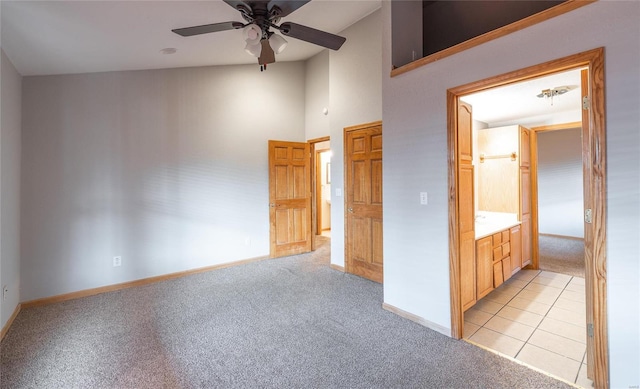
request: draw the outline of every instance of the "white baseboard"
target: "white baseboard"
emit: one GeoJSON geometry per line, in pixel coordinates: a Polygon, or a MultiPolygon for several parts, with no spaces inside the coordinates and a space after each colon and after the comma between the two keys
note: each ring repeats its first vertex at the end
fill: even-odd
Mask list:
{"type": "Polygon", "coordinates": [[[404,318],[410,320],[426,327],[442,334],[449,337],[452,337],[451,333],[451,329],[442,326],[438,324],[432,322],[414,314],[408,312],[396,307],[386,303],[383,303],[383,309],[387,310],[404,318]]]}

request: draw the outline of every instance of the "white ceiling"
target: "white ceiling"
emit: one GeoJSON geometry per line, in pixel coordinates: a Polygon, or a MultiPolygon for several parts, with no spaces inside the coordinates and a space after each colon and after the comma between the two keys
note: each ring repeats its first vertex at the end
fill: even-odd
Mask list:
{"type": "MultiPolygon", "coordinates": [[[[256,59],[245,53],[242,31],[233,30],[184,38],[175,34],[170,29],[228,21],[243,21],[238,12],[221,0],[194,1],[186,0],[158,1],[149,0],[101,1],[55,1],[1,0],[1,46],[19,72],[25,76],[219,65],[257,64],[256,59]],[[163,48],[176,48],[177,52],[171,55],[161,54],[163,48]]],[[[477,93],[462,98],[473,106],[474,118],[493,126],[516,123],[537,125],[560,121],[579,121],[580,114],[579,71],[575,70],[477,93]],[[535,97],[542,90],[567,85],[577,88],[551,101],[535,97]]],[[[336,34],[380,8],[381,0],[313,0],[283,19],[336,34]]],[[[308,59],[324,48],[288,37],[289,44],[283,53],[276,55],[277,61],[295,61],[308,59]]]]}
{"type": "MultiPolygon", "coordinates": [[[[245,53],[242,31],[233,30],[184,38],[170,31],[175,28],[230,21],[243,21],[239,13],[221,0],[197,1],[179,0],[163,1],[13,1],[1,0],[1,46],[19,72],[25,76],[201,66],[257,63],[257,59],[245,53]],[[160,53],[163,48],[177,48],[177,53],[169,55],[160,53]]],[[[283,19],[333,33],[338,33],[379,8],[382,0],[313,0],[283,19]]],[[[283,53],[276,55],[276,61],[293,61],[309,59],[324,48],[288,37],[289,44],[283,53]]]]}
{"type": "Polygon", "coordinates": [[[580,121],[581,113],[580,70],[576,69],[527,81],[491,89],[462,97],[462,100],[472,105],[474,119],[487,123],[492,127],[511,124],[532,125],[541,125],[580,121]],[[536,97],[543,90],[562,86],[567,86],[573,89],[562,95],[554,97],[553,100],[536,97]]]}

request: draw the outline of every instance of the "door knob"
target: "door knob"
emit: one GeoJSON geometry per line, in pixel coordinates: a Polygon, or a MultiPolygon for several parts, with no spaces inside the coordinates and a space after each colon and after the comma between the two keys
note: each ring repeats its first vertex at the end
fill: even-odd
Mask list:
{"type": "Polygon", "coordinates": [[[349,207],[348,210],[349,213],[353,213],[353,208],[351,207],[349,207]]]}
{"type": "Polygon", "coordinates": [[[276,207],[275,206],[275,203],[271,203],[268,205],[272,208],[276,207]]]}

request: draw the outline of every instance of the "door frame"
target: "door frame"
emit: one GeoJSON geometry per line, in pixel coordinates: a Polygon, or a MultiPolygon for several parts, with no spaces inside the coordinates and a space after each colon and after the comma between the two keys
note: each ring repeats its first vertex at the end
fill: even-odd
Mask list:
{"type": "Polygon", "coordinates": [[[472,93],[572,69],[588,67],[589,81],[587,94],[590,98],[587,125],[582,127],[583,135],[584,206],[592,210],[592,223],[585,223],[585,272],[587,300],[587,318],[592,313],[593,323],[593,350],[594,354],[593,381],[596,388],[609,387],[608,339],[607,335],[606,266],[606,174],[604,48],[598,48],[452,88],[447,90],[447,117],[449,220],[449,253],[451,320],[451,336],[456,339],[462,338],[464,322],[461,301],[460,260],[458,248],[459,239],[457,202],[459,197],[457,185],[457,105],[460,97],[472,93]]]}
{"type": "Polygon", "coordinates": [[[318,204],[319,200],[317,194],[318,178],[316,172],[318,162],[317,157],[316,144],[321,142],[330,141],[330,135],[322,137],[311,139],[306,142],[310,144],[310,166],[314,169],[311,175],[311,185],[310,187],[312,192],[311,205],[312,212],[311,221],[311,231],[312,235],[311,242],[311,250],[316,251],[316,237],[318,234],[318,204]]]}

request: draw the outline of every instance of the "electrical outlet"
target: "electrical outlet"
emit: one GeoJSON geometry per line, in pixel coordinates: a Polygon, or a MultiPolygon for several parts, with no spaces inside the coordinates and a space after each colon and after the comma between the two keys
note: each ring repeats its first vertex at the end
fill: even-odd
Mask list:
{"type": "Polygon", "coordinates": [[[428,203],[428,196],[427,192],[420,192],[420,204],[423,205],[427,205],[428,203]]]}
{"type": "Polygon", "coordinates": [[[250,237],[246,237],[245,240],[245,246],[251,246],[251,241],[250,237]]]}
{"type": "Polygon", "coordinates": [[[9,290],[7,286],[6,285],[3,287],[2,298],[4,300],[6,300],[7,296],[8,296],[9,290]]]}
{"type": "Polygon", "coordinates": [[[122,262],[122,257],[120,256],[116,256],[114,257],[113,258],[113,265],[114,267],[118,267],[121,266],[122,262]]]}

